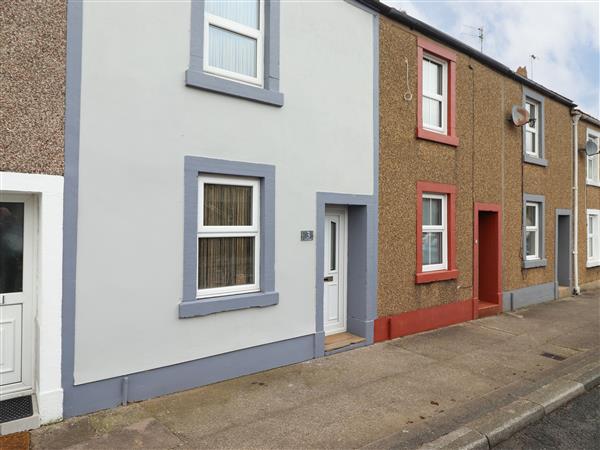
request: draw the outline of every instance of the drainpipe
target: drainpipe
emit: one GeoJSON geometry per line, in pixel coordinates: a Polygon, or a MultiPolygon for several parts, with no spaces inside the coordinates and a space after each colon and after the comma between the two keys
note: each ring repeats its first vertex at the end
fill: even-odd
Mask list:
{"type": "Polygon", "coordinates": [[[573,219],[573,294],[578,295],[580,294],[578,261],[578,132],[577,128],[581,113],[575,111],[572,115],[573,137],[573,219]]]}

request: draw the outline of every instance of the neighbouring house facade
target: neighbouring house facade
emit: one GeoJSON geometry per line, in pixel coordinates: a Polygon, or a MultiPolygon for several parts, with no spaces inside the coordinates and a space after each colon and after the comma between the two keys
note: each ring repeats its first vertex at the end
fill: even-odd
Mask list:
{"type": "Polygon", "coordinates": [[[571,113],[574,103],[515,72],[456,40],[401,12],[383,7],[380,28],[380,106],[378,316],[375,326],[375,341],[397,337],[558,298],[561,286],[567,294],[572,286],[571,265],[573,127],[571,113]],[[512,107],[523,105],[535,120],[518,127],[511,120],[512,107]]]}
{"type": "Polygon", "coordinates": [[[61,1],[40,2],[4,2],[0,8],[0,69],[2,106],[0,110],[0,271],[0,408],[2,412],[0,434],[7,434],[62,418],[61,355],[61,313],[64,134],[66,7],[61,1]]]}
{"type": "Polygon", "coordinates": [[[600,281],[600,154],[596,154],[587,157],[585,150],[586,144],[590,141],[594,143],[597,152],[600,147],[600,121],[585,113],[578,112],[580,116],[577,126],[578,179],[578,284],[583,290],[587,287],[597,286],[600,281]]]}
{"type": "Polygon", "coordinates": [[[299,2],[261,1],[241,3],[209,1],[143,3],[69,2],[69,81],[66,94],[74,99],[66,118],[76,123],[77,138],[66,149],[66,167],[65,280],[63,304],[63,358],[64,416],[71,416],[325,355],[325,335],[349,330],[363,346],[373,342],[376,268],[376,202],[378,21],[375,13],[351,1],[319,2],[308,8],[299,2]]]}

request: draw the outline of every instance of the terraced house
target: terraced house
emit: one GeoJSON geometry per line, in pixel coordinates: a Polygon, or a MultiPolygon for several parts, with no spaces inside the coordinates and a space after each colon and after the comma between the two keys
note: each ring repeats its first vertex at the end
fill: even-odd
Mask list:
{"type": "Polygon", "coordinates": [[[600,281],[600,157],[596,153],[600,121],[576,110],[574,102],[408,15],[371,0],[315,2],[193,0],[189,2],[109,2],[73,1],[2,5],[2,95],[4,100],[0,184],[0,323],[1,329],[0,390],[2,434],[35,427],[44,423],[352,349],[385,340],[550,300],[600,281]],[[513,109],[527,120],[515,124],[513,109]]]}

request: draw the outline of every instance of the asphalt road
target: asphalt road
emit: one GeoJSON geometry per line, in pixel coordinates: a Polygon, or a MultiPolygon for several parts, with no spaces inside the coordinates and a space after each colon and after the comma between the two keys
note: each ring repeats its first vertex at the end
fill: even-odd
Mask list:
{"type": "Polygon", "coordinates": [[[600,449],[600,385],[548,415],[538,422],[521,431],[508,440],[495,447],[496,450],[533,450],[550,449],[579,450],[595,450],[600,449]]]}

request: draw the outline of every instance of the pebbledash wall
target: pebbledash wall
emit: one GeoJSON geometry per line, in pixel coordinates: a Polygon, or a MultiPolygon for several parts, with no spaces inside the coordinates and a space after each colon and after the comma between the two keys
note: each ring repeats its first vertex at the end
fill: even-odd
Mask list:
{"type": "Polygon", "coordinates": [[[58,0],[41,2],[3,2],[0,18],[0,40],[4,49],[0,54],[2,105],[0,112],[0,198],[2,193],[31,195],[34,199],[34,209],[37,222],[34,246],[38,251],[33,261],[35,282],[32,323],[33,331],[33,392],[34,416],[2,424],[2,431],[15,432],[62,418],[63,394],[61,383],[61,333],[63,188],[66,31],[67,20],[65,3],[58,0]]]}
{"type": "Polygon", "coordinates": [[[579,214],[578,223],[578,250],[579,284],[582,289],[600,285],[600,264],[594,263],[588,263],[588,246],[587,209],[600,210],[600,183],[596,183],[587,179],[587,161],[585,153],[583,150],[589,133],[594,133],[600,136],[600,120],[583,113],[578,123],[578,166],[579,170],[578,181],[579,214]]]}
{"type": "MultiPolygon", "coordinates": [[[[572,102],[546,90],[513,73],[510,77],[484,63],[487,57],[475,58],[437,40],[434,35],[418,33],[419,25],[405,26],[402,16],[397,20],[382,15],[380,26],[380,116],[378,319],[375,326],[376,341],[472,319],[473,315],[473,240],[474,204],[482,203],[499,205],[502,215],[502,288],[504,309],[514,309],[534,302],[552,300],[555,295],[554,249],[555,245],[555,211],[571,209],[572,138],[570,110],[572,102]],[[437,183],[455,188],[455,254],[457,274],[450,279],[416,284],[417,222],[417,182],[437,183]],[[418,50],[424,41],[432,43],[456,60],[455,135],[446,144],[416,137],[419,95],[417,64],[418,50]],[[509,122],[512,105],[523,105],[526,94],[543,102],[543,154],[539,161],[525,161],[522,130],[509,122]],[[523,261],[523,205],[526,198],[544,198],[544,257],[533,267],[523,261]]],[[[422,30],[432,29],[423,23],[422,30]]]]}
{"type": "Polygon", "coordinates": [[[63,359],[64,415],[71,416],[246,374],[323,355],[322,290],[318,268],[322,263],[322,236],[319,228],[326,203],[350,205],[350,229],[364,240],[353,251],[367,271],[359,290],[356,326],[371,343],[375,313],[377,166],[378,125],[377,94],[378,22],[377,15],[350,1],[318,2],[308,8],[297,2],[270,2],[279,9],[279,20],[270,24],[279,26],[279,76],[268,80],[276,94],[232,91],[227,95],[193,87],[204,83],[202,76],[189,72],[192,8],[190,2],[69,2],[69,61],[67,93],[67,121],[72,124],[66,149],[65,271],[63,313],[63,359]],[[186,304],[189,281],[184,262],[191,258],[184,246],[189,188],[184,171],[222,171],[263,177],[264,198],[273,216],[265,218],[264,238],[272,242],[265,247],[262,263],[272,264],[262,276],[267,277],[270,294],[251,301],[256,308],[236,309],[235,300],[227,302],[227,311],[212,313],[210,306],[186,304]],[[315,241],[301,242],[300,230],[315,230],[315,241]]]}

